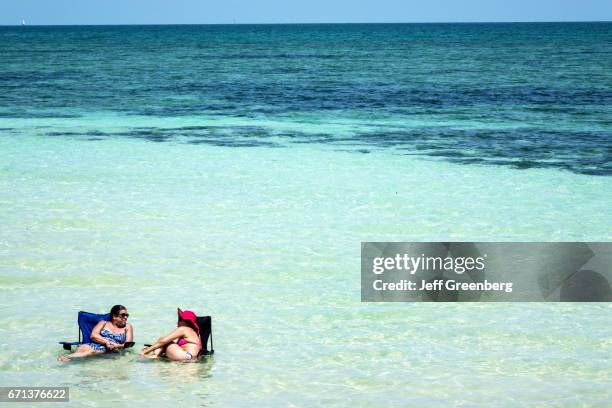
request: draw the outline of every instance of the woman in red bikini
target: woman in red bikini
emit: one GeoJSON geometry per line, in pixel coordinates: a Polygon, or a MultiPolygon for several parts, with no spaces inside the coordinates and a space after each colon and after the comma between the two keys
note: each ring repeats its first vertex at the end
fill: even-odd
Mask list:
{"type": "Polygon", "coordinates": [[[202,347],[200,337],[199,328],[196,321],[196,316],[194,312],[188,310],[182,311],[179,307],[178,312],[179,320],[176,329],[164,337],[159,338],[157,342],[148,347],[145,347],[140,354],[143,357],[156,358],[164,354],[169,360],[180,361],[187,361],[196,359],[202,347]]]}

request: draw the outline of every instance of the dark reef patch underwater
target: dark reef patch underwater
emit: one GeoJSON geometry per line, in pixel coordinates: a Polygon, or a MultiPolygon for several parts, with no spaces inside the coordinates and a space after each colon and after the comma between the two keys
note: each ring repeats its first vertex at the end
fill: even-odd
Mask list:
{"type": "Polygon", "coordinates": [[[163,142],[185,137],[187,143],[235,147],[282,147],[297,143],[333,143],[360,153],[389,150],[395,153],[442,159],[463,164],[505,165],[520,169],[540,167],[557,168],[588,175],[612,175],[612,23],[521,23],[513,24],[368,24],[179,26],[114,26],[0,27],[0,133],[17,134],[30,131],[28,126],[15,126],[15,119],[66,119],[52,124],[44,134],[51,136],[83,136],[96,141],[113,135],[163,142]],[[173,118],[218,118],[225,126],[134,127],[120,131],[70,129],[70,119],[82,119],[102,113],[124,115],[129,128],[130,117],[173,118]],[[260,121],[295,123],[294,131],[264,125],[260,121]],[[259,122],[252,126],[231,124],[233,120],[259,122]],[[339,132],[337,122],[345,127],[339,132]]]}

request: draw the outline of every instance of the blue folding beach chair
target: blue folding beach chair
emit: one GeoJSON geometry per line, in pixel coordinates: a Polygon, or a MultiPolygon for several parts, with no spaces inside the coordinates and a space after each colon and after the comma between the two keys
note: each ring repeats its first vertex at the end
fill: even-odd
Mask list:
{"type": "MultiPolygon", "coordinates": [[[[90,343],[92,330],[99,321],[103,320],[110,321],[110,313],[106,314],[98,314],[81,311],[78,313],[78,317],[77,321],[79,329],[79,341],[75,342],[58,342],[62,345],[64,350],[71,350],[71,346],[77,346],[86,343],[90,343]]],[[[132,342],[126,342],[124,347],[127,348],[131,347],[135,344],[132,342]]]]}

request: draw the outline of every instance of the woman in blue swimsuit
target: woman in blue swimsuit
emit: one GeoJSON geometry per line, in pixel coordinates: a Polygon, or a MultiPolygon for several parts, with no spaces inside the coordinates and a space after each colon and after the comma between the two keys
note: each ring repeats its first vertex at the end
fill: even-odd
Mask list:
{"type": "Polygon", "coordinates": [[[127,323],[129,315],[126,308],[121,305],[116,305],[111,309],[109,321],[100,321],[93,329],[90,337],[93,342],[82,344],[75,353],[60,357],[60,361],[66,362],[74,358],[79,358],[112,351],[124,348],[124,343],[133,341],[133,329],[132,325],[127,323]]]}

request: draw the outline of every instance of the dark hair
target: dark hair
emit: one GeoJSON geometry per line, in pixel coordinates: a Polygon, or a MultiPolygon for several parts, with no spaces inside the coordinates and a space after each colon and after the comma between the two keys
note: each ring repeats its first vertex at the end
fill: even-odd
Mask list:
{"type": "Polygon", "coordinates": [[[127,308],[125,306],[121,305],[116,305],[112,307],[110,311],[110,316],[111,318],[118,315],[121,310],[127,310],[127,308]]]}

